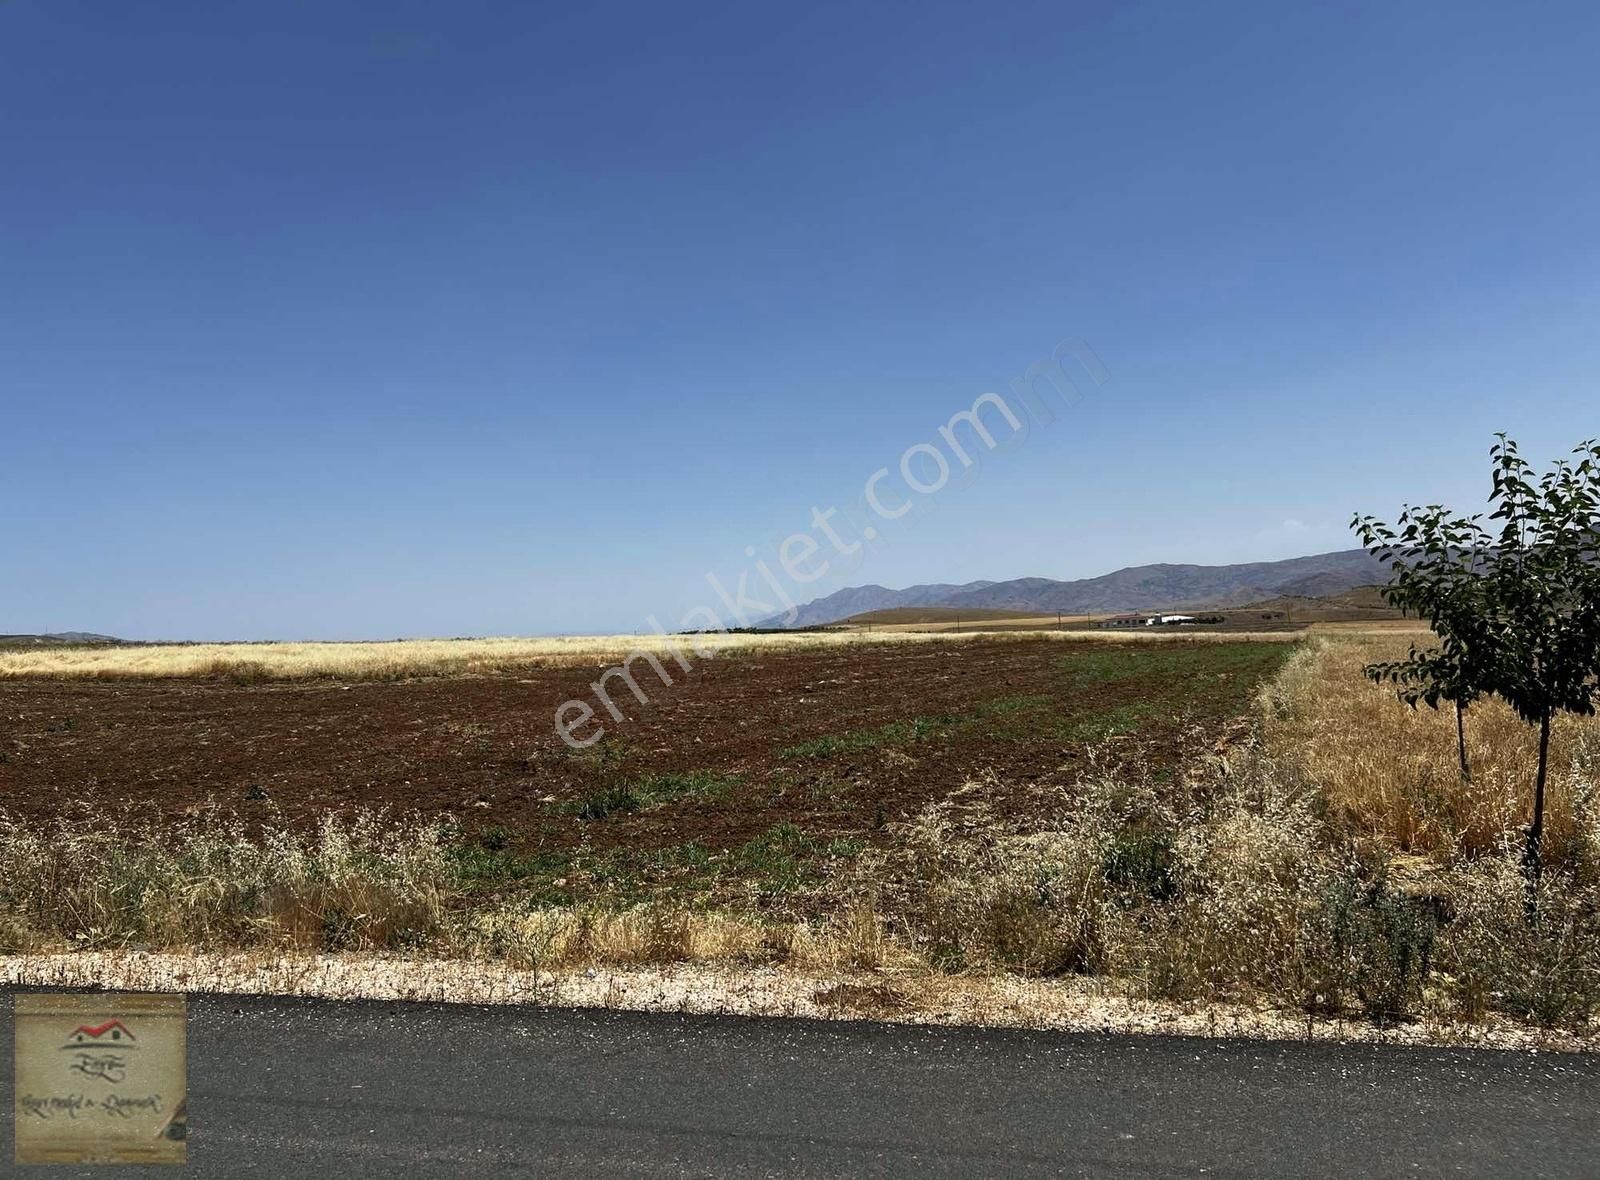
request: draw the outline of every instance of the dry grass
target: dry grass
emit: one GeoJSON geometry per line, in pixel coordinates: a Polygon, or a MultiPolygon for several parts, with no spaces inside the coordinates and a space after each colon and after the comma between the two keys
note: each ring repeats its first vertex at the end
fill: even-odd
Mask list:
{"type": "MultiPolygon", "coordinates": [[[[1266,737],[1273,753],[1320,787],[1329,805],[1358,832],[1379,839],[1399,851],[1424,853],[1443,861],[1493,852],[1507,835],[1529,821],[1538,735],[1499,701],[1485,701],[1468,711],[1467,734],[1473,780],[1469,787],[1459,780],[1454,710],[1411,709],[1397,701],[1392,689],[1370,684],[1361,673],[1366,664],[1403,655],[1410,638],[1377,634],[1326,639],[1297,653],[1266,697],[1266,737]]],[[[1546,837],[1557,861],[1569,857],[1574,836],[1574,794],[1600,777],[1600,720],[1562,716],[1554,732],[1546,837]]]]}
{"type": "Polygon", "coordinates": [[[797,970],[870,970],[916,964],[914,956],[887,940],[879,916],[867,907],[847,906],[826,923],[775,921],[744,913],[645,905],[618,910],[597,906],[531,908],[512,904],[469,915],[451,931],[452,949],[464,958],[500,962],[523,969],[554,970],[604,966],[633,966],[687,963],[783,966],[797,970]]]}
{"type": "Polygon", "coordinates": [[[1047,831],[1020,831],[995,821],[982,809],[940,805],[907,827],[902,844],[885,856],[878,906],[889,918],[891,931],[937,969],[986,972],[998,969],[1030,976],[1085,974],[1108,978],[1139,995],[1176,999],[1234,1000],[1263,993],[1301,1003],[1311,988],[1314,931],[1308,917],[1343,869],[1319,843],[1312,799],[1305,790],[1286,787],[1275,766],[1253,757],[1245,768],[1177,787],[1121,773],[1091,777],[1058,794],[1047,831]]]}
{"type": "MultiPolygon", "coordinates": [[[[603,666],[617,663],[636,651],[666,654],[676,647],[689,655],[801,649],[870,643],[961,642],[993,634],[985,632],[939,633],[885,633],[850,631],[677,636],[637,635],[469,639],[326,643],[197,644],[0,650],[0,678],[223,678],[239,680],[377,680],[429,676],[485,674],[552,666],[603,666]]],[[[1000,632],[1013,638],[1045,638],[1066,642],[1193,642],[1291,641],[1296,637],[1284,634],[1133,634],[1086,632],[1000,632]]]]}
{"type": "Polygon", "coordinates": [[[1391,638],[1401,636],[1418,640],[1432,633],[1428,623],[1409,618],[1343,621],[1322,621],[1310,623],[1307,630],[1313,634],[1352,637],[1387,636],[1391,638]]]}
{"type": "Polygon", "coordinates": [[[381,949],[417,947],[437,941],[446,924],[446,905],[456,890],[443,826],[392,823],[383,815],[367,814],[347,823],[328,819],[313,836],[282,831],[249,834],[238,821],[208,814],[171,828],[134,817],[65,817],[42,829],[0,815],[0,942],[17,949],[58,943],[82,948],[131,946],[274,947],[304,949],[381,949]]]}
{"type": "Polygon", "coordinates": [[[394,819],[372,812],[349,821],[328,820],[310,836],[279,829],[253,833],[220,815],[200,816],[177,827],[154,825],[135,816],[64,818],[41,830],[0,814],[0,953],[38,953],[56,950],[200,950],[214,953],[265,950],[281,953],[360,951],[500,962],[515,968],[545,970],[684,962],[781,963],[805,969],[877,967],[909,957],[888,945],[878,916],[858,906],[843,905],[827,923],[776,921],[750,913],[654,904],[619,908],[602,903],[557,908],[471,894],[447,824],[394,819]]]}

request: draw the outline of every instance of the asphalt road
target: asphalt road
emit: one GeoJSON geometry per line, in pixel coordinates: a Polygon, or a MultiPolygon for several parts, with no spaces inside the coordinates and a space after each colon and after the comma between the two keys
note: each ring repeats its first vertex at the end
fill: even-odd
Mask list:
{"type": "MultiPolygon", "coordinates": [[[[1084,1035],[465,1006],[193,997],[189,1008],[189,1174],[208,1177],[311,1176],[323,1178],[537,1175],[832,1175],[891,1174],[1157,1176],[1600,1176],[1600,1060],[1555,1055],[1084,1035]]],[[[174,1175],[172,1168],[24,1168],[39,1176],[174,1175]]],[[[8,1069],[3,1109],[12,1110],[8,1069]]],[[[12,1167],[8,1141],[0,1171],[12,1167]]]]}

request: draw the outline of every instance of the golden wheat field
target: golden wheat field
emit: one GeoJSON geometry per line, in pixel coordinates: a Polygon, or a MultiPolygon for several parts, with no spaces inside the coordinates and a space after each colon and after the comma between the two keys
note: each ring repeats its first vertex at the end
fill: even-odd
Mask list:
{"type": "Polygon", "coordinates": [[[690,657],[765,650],[798,650],[863,644],[957,642],[983,637],[1047,638],[1062,642],[1212,643],[1246,641],[1293,642],[1297,636],[1287,633],[1184,633],[1012,631],[996,632],[805,632],[723,633],[672,636],[653,634],[511,638],[397,640],[386,642],[296,642],[37,648],[0,650],[0,678],[157,678],[222,677],[269,680],[332,678],[356,680],[506,672],[522,667],[595,666],[618,662],[638,651],[668,656],[675,649],[690,657]]]}

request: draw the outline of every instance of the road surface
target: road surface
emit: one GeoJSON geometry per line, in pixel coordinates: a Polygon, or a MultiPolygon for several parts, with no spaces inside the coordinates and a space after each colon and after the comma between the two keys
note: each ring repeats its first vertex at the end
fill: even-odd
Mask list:
{"type": "MultiPolygon", "coordinates": [[[[189,1175],[209,1177],[363,1177],[788,1175],[1387,1176],[1600,1176],[1600,1060],[1557,1055],[897,1027],[862,1024],[390,1003],[191,997],[189,1027],[189,1175]]],[[[174,1175],[172,1168],[25,1169],[50,1176],[174,1175]]],[[[1,1006],[9,1043],[10,1002],[1,1006]]],[[[9,1069],[3,1109],[12,1109],[9,1069]]],[[[11,1167],[8,1140],[0,1173],[11,1167]]]]}

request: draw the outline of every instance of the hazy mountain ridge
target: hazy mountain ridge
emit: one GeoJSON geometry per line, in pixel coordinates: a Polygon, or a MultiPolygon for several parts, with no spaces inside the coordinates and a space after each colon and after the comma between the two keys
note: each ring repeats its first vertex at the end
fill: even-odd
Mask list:
{"type": "Polygon", "coordinates": [[[75,632],[40,634],[0,634],[0,645],[15,646],[115,645],[121,645],[123,641],[114,637],[93,633],[75,632]]]}
{"type": "Polygon", "coordinates": [[[857,614],[896,607],[937,606],[968,593],[979,593],[995,584],[988,581],[976,581],[963,584],[920,584],[900,590],[891,589],[875,584],[844,588],[801,607],[801,618],[787,625],[782,616],[764,621],[761,626],[808,626],[816,624],[807,620],[814,609],[827,614],[826,618],[817,621],[827,622],[857,614]]]}
{"type": "Polygon", "coordinates": [[[1236,606],[1281,597],[1318,597],[1388,580],[1384,567],[1365,550],[1355,549],[1277,561],[1211,566],[1160,563],[1121,569],[1095,578],[1065,581],[1034,577],[961,585],[923,584],[895,590],[876,585],[849,587],[803,605],[792,622],[780,617],[767,621],[770,626],[817,626],[865,612],[915,606],[1015,610],[1041,613],[1083,614],[1201,606],[1236,606]]]}

